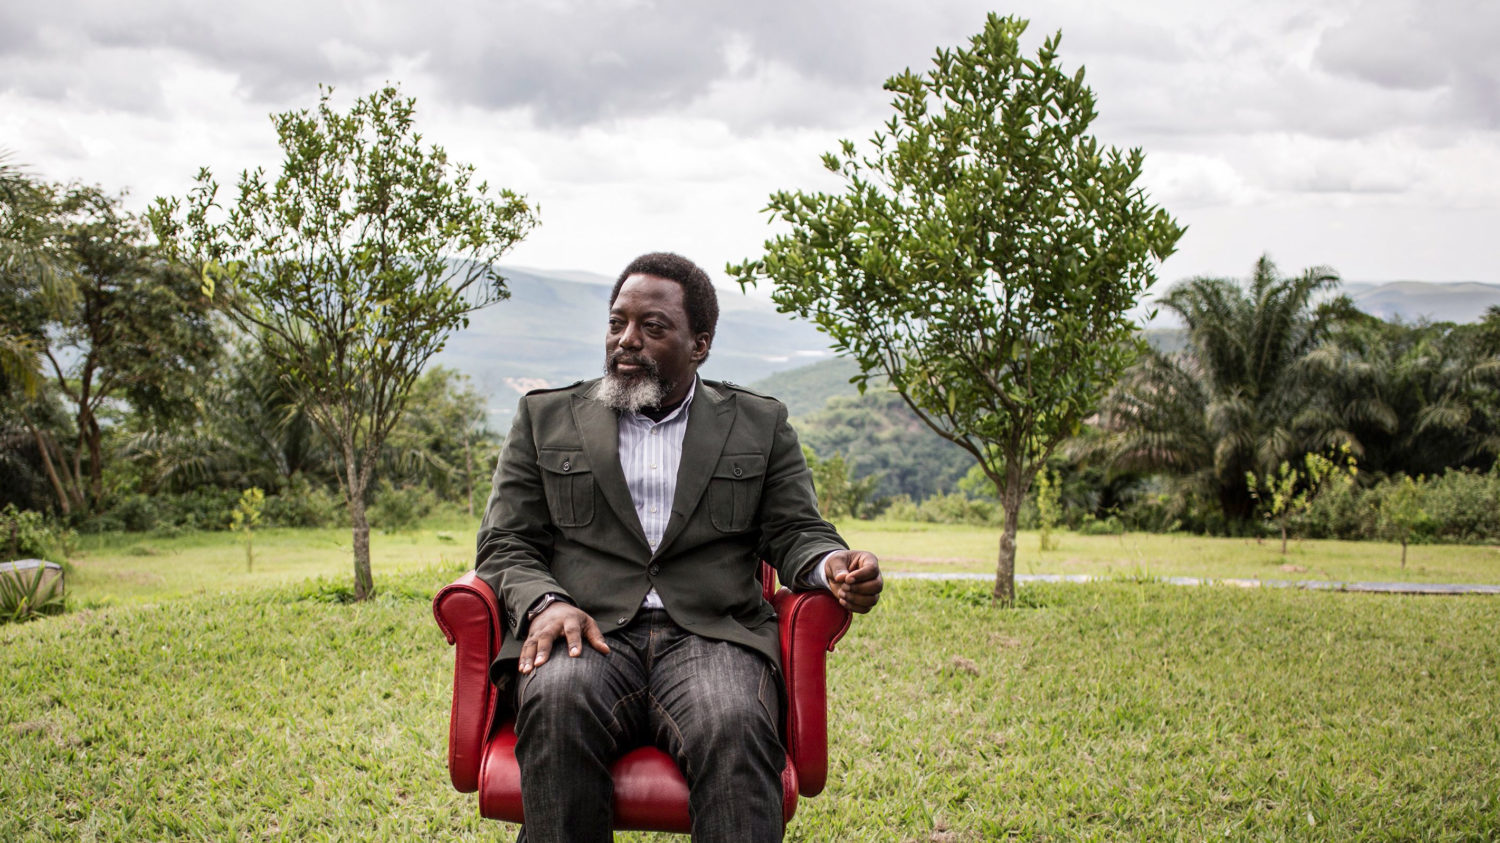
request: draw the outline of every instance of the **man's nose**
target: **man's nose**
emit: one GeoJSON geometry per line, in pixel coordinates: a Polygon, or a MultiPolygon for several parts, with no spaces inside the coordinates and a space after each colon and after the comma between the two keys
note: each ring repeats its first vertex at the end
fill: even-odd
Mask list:
{"type": "Polygon", "coordinates": [[[622,332],[619,339],[619,346],[632,349],[639,349],[642,345],[642,336],[639,328],[634,323],[628,323],[622,332]]]}

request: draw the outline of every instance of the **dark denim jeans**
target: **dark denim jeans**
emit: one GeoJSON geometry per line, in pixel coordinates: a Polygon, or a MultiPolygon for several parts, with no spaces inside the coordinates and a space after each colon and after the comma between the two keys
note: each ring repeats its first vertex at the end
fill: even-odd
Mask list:
{"type": "Polygon", "coordinates": [[[549,659],[518,683],[517,748],[526,823],[519,840],[528,843],[611,841],[611,761],[635,746],[652,742],[674,758],[689,784],[693,841],[780,841],[783,833],[781,772],[786,757],[779,735],[779,693],[772,669],[759,654],[731,643],[702,638],[677,627],[664,610],[643,610],[627,629],[605,636],[612,651],[606,656],[585,645],[579,658],[568,657],[565,642],[558,641],[549,659]]]}

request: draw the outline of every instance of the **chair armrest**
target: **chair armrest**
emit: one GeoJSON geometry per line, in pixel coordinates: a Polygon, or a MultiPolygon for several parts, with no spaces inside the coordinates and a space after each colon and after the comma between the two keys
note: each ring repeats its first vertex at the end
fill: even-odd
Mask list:
{"type": "Polygon", "coordinates": [[[788,753],[795,763],[801,795],[813,796],[821,792],[826,782],[828,765],[827,732],[826,657],[850,626],[851,614],[830,594],[824,591],[794,593],[783,588],[775,594],[774,605],[779,615],[782,667],[787,694],[786,735],[788,753]]]}
{"type": "Polygon", "coordinates": [[[453,785],[460,792],[475,792],[478,788],[480,767],[485,741],[493,725],[498,694],[489,677],[489,667],[498,652],[502,633],[502,610],[489,586],[471,571],[437,592],[433,600],[434,616],[449,643],[455,645],[455,663],[448,752],[448,767],[453,785]]]}

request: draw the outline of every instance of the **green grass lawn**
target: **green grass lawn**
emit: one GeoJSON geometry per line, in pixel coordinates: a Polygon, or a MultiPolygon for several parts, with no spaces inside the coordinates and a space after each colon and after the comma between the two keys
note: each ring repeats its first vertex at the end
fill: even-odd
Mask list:
{"type": "MultiPolygon", "coordinates": [[[[1135,533],[1095,536],[1062,531],[1054,533],[1057,549],[1041,551],[1036,531],[1020,531],[1017,542],[1017,574],[1088,574],[1106,576],[1176,576],[1297,580],[1500,583],[1500,546],[1412,545],[1403,570],[1399,544],[1324,540],[1291,541],[1286,556],[1281,555],[1279,538],[1263,540],[1135,533]]],[[[884,521],[849,521],[838,526],[851,545],[876,551],[887,570],[994,573],[998,551],[999,528],[884,521]]]]}
{"type": "MultiPolygon", "coordinates": [[[[1500,583],[1500,546],[1412,545],[1406,570],[1401,570],[1399,545],[1340,541],[1293,542],[1284,558],[1279,551],[1279,541],[1129,533],[1122,536],[1089,536],[1066,532],[1055,533],[1058,549],[1041,552],[1037,533],[1023,530],[1018,537],[1017,572],[1114,576],[1182,576],[1300,580],[1500,583]]],[[[352,582],[352,553],[348,529],[272,529],[256,531],[254,570],[247,573],[242,538],[229,532],[183,534],[169,537],[147,534],[111,534],[81,537],[67,587],[74,606],[118,605],[294,582],[317,576],[352,582]]],[[[892,522],[852,521],[838,526],[851,545],[875,551],[889,571],[963,572],[994,573],[999,531],[993,528],[892,522]]],[[[457,515],[416,530],[396,533],[372,532],[372,564],[378,588],[384,578],[441,563],[462,567],[472,563],[476,522],[457,515]]]]}
{"type": "MultiPolygon", "coordinates": [[[[1487,597],[1419,597],[1109,583],[1023,586],[1019,610],[991,609],[987,583],[897,581],[875,614],[859,619],[831,661],[832,775],[826,795],[803,802],[787,836],[792,840],[1493,840],[1500,826],[1500,600],[1487,597]]],[[[95,609],[0,629],[0,663],[9,689],[0,699],[0,840],[509,840],[515,830],[478,820],[473,800],[449,787],[443,760],[452,655],[432,620],[427,597],[462,566],[451,564],[383,577],[384,593],[361,606],[303,600],[304,586],[255,587],[95,609]]]]}
{"type": "MultiPolygon", "coordinates": [[[[248,572],[242,536],[226,532],[188,533],[171,537],[147,534],[111,534],[83,536],[70,560],[73,570],[68,581],[70,599],[79,605],[122,604],[297,582],[316,576],[353,583],[351,535],[350,529],[263,529],[254,534],[255,560],[248,572]]],[[[425,568],[437,563],[466,567],[473,566],[476,524],[454,519],[416,530],[394,533],[371,531],[372,568],[377,586],[388,576],[425,568]]]]}

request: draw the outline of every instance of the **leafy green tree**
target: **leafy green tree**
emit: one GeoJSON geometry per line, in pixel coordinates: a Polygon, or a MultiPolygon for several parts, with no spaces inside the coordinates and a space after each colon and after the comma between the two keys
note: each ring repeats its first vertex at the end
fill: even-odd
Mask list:
{"type": "Polygon", "coordinates": [[[820,510],[824,517],[831,519],[860,517],[879,480],[879,475],[870,475],[857,480],[852,477],[852,467],[847,463],[843,454],[837,452],[825,459],[820,459],[810,446],[803,445],[802,450],[813,479],[820,510]]]}
{"type": "Polygon", "coordinates": [[[728,268],[744,287],[769,278],[779,309],[811,319],[832,338],[835,349],[856,359],[865,379],[882,373],[922,421],[970,454],[996,488],[1006,516],[1000,543],[994,597],[1006,605],[1013,603],[1016,517],[1035,472],[1062,439],[1074,432],[1135,353],[1132,324],[1125,314],[1154,280],[1154,263],[1170,254],[1183,231],[1166,212],[1151,204],[1139,185],[1143,153],[1102,147],[1087,131],[1097,112],[1081,69],[1070,76],[1057,65],[1058,35],[1047,38],[1033,60],[1019,49],[1026,21],[992,15],[966,48],[939,50],[928,74],[903,73],[887,81],[895,113],[873,137],[868,157],[847,140],[823,162],[846,185],[843,194],[775,192],[767,210],[792,230],[766,243],[764,257],[728,268]]]}
{"type": "Polygon", "coordinates": [[[337,484],[329,448],[294,395],[260,350],[259,344],[243,339],[226,348],[215,378],[204,385],[194,400],[213,411],[171,424],[142,425],[142,419],[128,418],[121,423],[120,453],[133,468],[135,488],[145,496],[163,492],[186,492],[205,485],[236,490],[254,486],[274,495],[284,491],[294,476],[302,475],[304,481],[333,490],[337,484]]]}
{"type": "Polygon", "coordinates": [[[1455,466],[1486,470],[1500,453],[1500,355],[1484,346],[1485,323],[1469,325],[1388,322],[1362,315],[1342,323],[1328,340],[1299,363],[1303,399],[1293,422],[1298,438],[1310,448],[1328,447],[1347,441],[1368,471],[1384,474],[1436,475],[1455,466]]]}
{"type": "Polygon", "coordinates": [[[1276,522],[1280,531],[1282,556],[1287,555],[1290,526],[1293,519],[1309,510],[1318,496],[1333,483],[1352,484],[1357,473],[1357,465],[1347,445],[1342,445],[1332,458],[1315,453],[1304,454],[1301,468],[1293,467],[1289,461],[1283,460],[1274,472],[1261,476],[1247,474],[1246,481],[1253,496],[1261,501],[1267,518],[1276,522]]]}
{"type": "Polygon", "coordinates": [[[203,294],[195,276],[150,241],[144,219],[123,211],[119,198],[94,187],[36,185],[25,212],[31,214],[26,245],[40,256],[8,264],[0,291],[6,306],[0,333],[21,339],[34,356],[32,376],[47,378],[49,396],[28,395],[25,382],[12,409],[33,439],[63,514],[97,512],[105,502],[106,430],[101,416],[125,410],[157,421],[192,413],[192,388],[209,375],[218,350],[215,304],[203,294]],[[54,396],[66,406],[71,423],[67,429],[46,423],[47,401],[54,396]]]}
{"type": "Polygon", "coordinates": [[[494,433],[486,425],[486,400],[473,387],[466,375],[441,365],[428,370],[414,383],[405,413],[387,440],[381,472],[396,485],[419,484],[431,490],[442,500],[464,500],[470,516],[475,515],[476,478],[481,478],[484,465],[497,455],[494,433]]]}
{"type": "Polygon", "coordinates": [[[1293,423],[1308,397],[1298,364],[1321,345],[1337,322],[1352,315],[1352,304],[1343,296],[1324,298],[1340,282],[1332,270],[1318,266],[1293,277],[1282,276],[1268,257],[1259,258],[1247,285],[1228,279],[1199,277],[1175,286],[1159,304],[1182,319],[1187,328],[1188,348],[1176,353],[1149,352],[1123,376],[1101,405],[1100,425],[1108,434],[1092,446],[1118,470],[1160,472],[1178,478],[1184,492],[1214,501],[1229,524],[1247,524],[1256,507],[1246,475],[1267,476],[1282,462],[1314,449],[1299,439],[1293,423]]]}
{"type": "Polygon", "coordinates": [[[0,318],[0,395],[12,400],[34,397],[44,382],[39,343],[34,336],[35,328],[28,330],[21,310],[25,298],[37,298],[36,292],[50,289],[58,299],[66,297],[58,288],[52,258],[45,246],[55,213],[48,188],[11,163],[6,155],[0,154],[0,299],[4,316],[0,318]]]}
{"type": "Polygon", "coordinates": [[[491,264],[535,225],[532,209],[522,197],[475,182],[472,166],[451,163],[441,146],[424,146],[413,125],[414,100],[389,87],[359,99],[346,114],[334,110],[325,88],[316,111],[300,110],[272,116],[285,159],[274,181],[261,169],[243,172],[227,215],[217,214],[217,183],[206,168],[186,199],[159,199],[152,216],[163,239],[175,243],[204,267],[204,282],[228,286],[234,320],[261,343],[262,351],[332,447],[353,530],[355,599],[372,595],[366,498],[383,444],[403,412],[414,381],[451,332],[466,326],[471,311],[505,297],[505,283],[491,264]]]}
{"type": "Polygon", "coordinates": [[[1408,475],[1403,475],[1399,481],[1395,481],[1385,490],[1378,504],[1377,528],[1381,534],[1402,544],[1401,568],[1406,569],[1408,543],[1415,530],[1429,519],[1423,505],[1424,494],[1420,478],[1415,481],[1408,475]]]}

